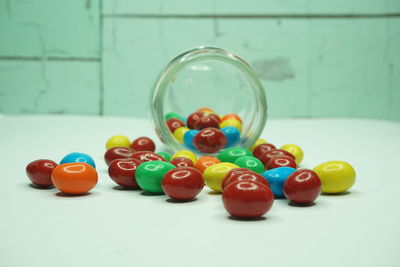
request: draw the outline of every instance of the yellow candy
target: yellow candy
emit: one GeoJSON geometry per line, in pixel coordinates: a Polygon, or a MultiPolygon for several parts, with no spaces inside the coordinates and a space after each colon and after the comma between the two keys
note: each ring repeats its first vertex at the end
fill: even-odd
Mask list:
{"type": "Polygon", "coordinates": [[[296,164],[298,165],[302,162],[304,155],[303,150],[298,146],[294,144],[284,144],[280,149],[284,150],[292,154],[295,158],[296,164]]]}
{"type": "Polygon", "coordinates": [[[219,192],[223,191],[222,190],[221,185],[223,180],[226,175],[230,170],[235,168],[239,168],[240,167],[232,163],[226,162],[222,162],[224,163],[218,163],[210,166],[206,168],[203,174],[204,179],[207,186],[213,190],[219,192]]]}
{"type": "Polygon", "coordinates": [[[171,157],[171,160],[177,157],[185,157],[189,159],[194,163],[196,163],[197,159],[197,157],[193,152],[186,150],[182,150],[177,152],[171,157]]]}
{"type": "Polygon", "coordinates": [[[356,176],[355,170],[349,163],[342,161],[331,161],[320,164],[313,169],[318,175],[321,181],[322,187],[322,193],[340,193],[345,191],[352,187],[355,182],[356,176]]]}
{"type": "Polygon", "coordinates": [[[173,135],[177,141],[181,144],[185,143],[184,142],[184,134],[191,129],[187,128],[188,127],[179,127],[181,128],[177,128],[174,132],[173,135]]]}
{"type": "Polygon", "coordinates": [[[114,147],[129,147],[131,143],[128,137],[121,135],[117,135],[115,136],[111,136],[113,137],[109,138],[106,144],[106,148],[107,150],[114,147]]]}
{"type": "Polygon", "coordinates": [[[261,139],[257,139],[255,143],[251,146],[249,150],[251,151],[249,152],[253,152],[255,148],[256,147],[261,144],[264,144],[269,143],[265,140],[260,138],[261,139]]]}
{"type": "Polygon", "coordinates": [[[225,128],[223,127],[231,126],[237,128],[241,133],[242,129],[242,125],[239,120],[233,119],[227,119],[229,120],[222,121],[219,126],[221,127],[219,128],[225,128]]]}

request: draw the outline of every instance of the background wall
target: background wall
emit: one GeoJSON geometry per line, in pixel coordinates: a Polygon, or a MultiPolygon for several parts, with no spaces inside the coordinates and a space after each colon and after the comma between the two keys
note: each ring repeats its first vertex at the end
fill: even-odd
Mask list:
{"type": "Polygon", "coordinates": [[[147,117],[149,108],[148,98],[153,85],[163,67],[176,55],[188,49],[201,45],[215,45],[235,52],[252,64],[260,75],[267,90],[270,117],[362,117],[400,120],[400,0],[248,0],[244,1],[216,0],[191,1],[187,0],[164,1],[160,0],[145,1],[119,0],[0,0],[0,113],[12,114],[35,113],[65,113],[134,116],[147,117]]]}

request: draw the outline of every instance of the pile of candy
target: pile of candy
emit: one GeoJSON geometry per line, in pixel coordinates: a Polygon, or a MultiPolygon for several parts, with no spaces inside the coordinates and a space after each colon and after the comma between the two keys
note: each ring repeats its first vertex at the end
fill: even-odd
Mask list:
{"type": "Polygon", "coordinates": [[[184,144],[187,148],[195,152],[210,153],[215,153],[224,148],[232,147],[238,144],[241,138],[242,124],[242,119],[236,114],[231,113],[220,117],[210,108],[201,108],[189,115],[186,120],[177,113],[173,112],[166,114],[165,118],[167,126],[174,137],[180,144],[184,144]]]}
{"type": "MultiPolygon", "coordinates": [[[[111,179],[119,185],[126,188],[138,189],[157,194],[166,194],[172,199],[179,201],[186,201],[194,199],[201,191],[205,185],[217,192],[222,192],[222,201],[227,212],[233,216],[245,218],[252,218],[262,216],[272,207],[275,198],[286,198],[296,205],[311,205],[321,193],[334,194],[346,191],[354,184],[356,175],[352,165],[342,161],[332,161],[323,163],[312,169],[297,169],[303,158],[303,151],[299,146],[292,144],[283,145],[280,149],[262,139],[258,140],[249,150],[238,147],[227,148],[220,152],[217,157],[205,156],[198,158],[192,151],[186,150],[179,151],[171,156],[165,152],[155,153],[156,146],[150,138],[144,137],[139,137],[131,143],[127,137],[121,136],[114,136],[107,141],[104,158],[108,166],[108,173],[111,179]]],[[[30,163],[26,168],[27,173],[32,183],[39,187],[49,187],[54,185],[62,192],[68,194],[81,194],[89,192],[97,183],[98,179],[95,163],[89,155],[81,153],[71,153],[61,160],[60,165],[50,160],[38,160],[30,163]]]]}

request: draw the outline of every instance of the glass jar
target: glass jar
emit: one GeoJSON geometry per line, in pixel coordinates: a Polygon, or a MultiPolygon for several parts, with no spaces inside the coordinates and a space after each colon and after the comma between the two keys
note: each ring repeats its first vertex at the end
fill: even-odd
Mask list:
{"type": "Polygon", "coordinates": [[[216,114],[221,115],[232,113],[239,115],[242,120],[242,127],[240,139],[235,146],[249,148],[258,139],[264,128],[267,116],[267,108],[265,91],[258,75],[248,63],[238,56],[223,49],[212,47],[199,47],[181,54],[172,60],[162,72],[154,88],[152,95],[152,115],[157,133],[161,140],[174,152],[181,150],[191,150],[197,154],[203,154],[196,150],[178,142],[167,126],[165,115],[170,112],[175,112],[181,115],[183,119],[202,107],[208,107],[214,110],[216,114]]]}

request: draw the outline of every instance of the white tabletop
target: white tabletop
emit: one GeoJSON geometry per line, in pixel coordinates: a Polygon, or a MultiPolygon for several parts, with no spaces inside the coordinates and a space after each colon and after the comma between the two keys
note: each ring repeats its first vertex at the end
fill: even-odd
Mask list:
{"type": "Polygon", "coordinates": [[[279,146],[290,142],[301,146],[305,152],[304,167],[311,168],[322,162],[330,160],[344,160],[352,164],[358,173],[356,183],[347,194],[336,196],[319,196],[314,207],[290,207],[287,200],[277,200],[264,220],[244,221],[230,219],[223,207],[220,195],[211,194],[209,189],[205,188],[195,201],[187,203],[170,203],[164,195],[152,196],[144,195],[139,191],[120,191],[108,176],[103,158],[106,140],[112,135],[123,134],[133,139],[142,135],[152,137],[161,146],[155,135],[150,121],[124,118],[77,116],[2,116],[0,120],[0,167],[1,173],[0,196],[0,266],[59,266],[139,266],[203,266],[393,266],[400,266],[400,212],[399,203],[400,178],[398,169],[400,157],[400,124],[386,121],[347,119],[294,119],[270,120],[262,137],[279,146]],[[99,183],[88,196],[66,197],[57,195],[57,189],[41,190],[32,188],[25,174],[25,166],[31,161],[41,158],[53,159],[57,162],[66,154],[74,151],[88,153],[95,158],[99,175],[99,183]]]}

